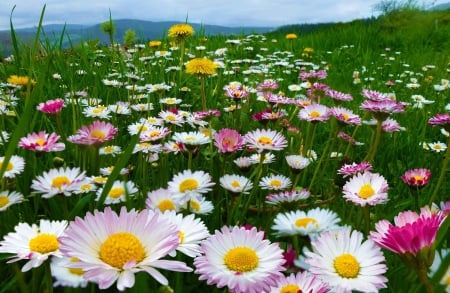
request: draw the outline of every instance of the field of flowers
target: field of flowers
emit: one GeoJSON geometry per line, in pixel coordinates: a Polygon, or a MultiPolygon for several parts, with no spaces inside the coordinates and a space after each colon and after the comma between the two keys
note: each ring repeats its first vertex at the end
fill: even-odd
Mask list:
{"type": "Polygon", "coordinates": [[[330,49],[293,34],[274,36],[255,35],[205,38],[187,24],[173,25],[165,38],[127,48],[118,44],[100,47],[85,42],[66,51],[38,42],[22,47],[16,39],[15,53],[0,64],[0,269],[0,292],[96,292],[100,290],[138,292],[442,292],[449,289],[450,277],[448,239],[450,135],[449,57],[432,53],[433,59],[413,59],[394,48],[370,48],[365,44],[342,44],[330,49]]]}

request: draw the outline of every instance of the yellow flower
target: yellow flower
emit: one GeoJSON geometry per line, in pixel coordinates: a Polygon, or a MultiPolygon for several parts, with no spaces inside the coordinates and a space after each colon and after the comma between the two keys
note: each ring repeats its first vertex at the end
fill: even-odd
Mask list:
{"type": "Polygon", "coordinates": [[[150,46],[148,47],[155,48],[156,48],[160,46],[162,42],[158,40],[152,40],[150,41],[149,41],[148,45],[150,46]]]}
{"type": "Polygon", "coordinates": [[[8,83],[13,85],[20,86],[28,86],[29,82],[32,86],[35,85],[36,81],[32,79],[30,80],[28,76],[23,76],[11,75],[7,80],[8,83]]]}
{"type": "Polygon", "coordinates": [[[203,76],[206,75],[212,75],[216,73],[216,69],[217,65],[212,61],[206,58],[195,58],[186,63],[186,73],[191,74],[195,74],[203,76]]]}
{"type": "Polygon", "coordinates": [[[174,38],[181,40],[183,40],[193,35],[194,34],[194,30],[192,26],[188,24],[182,23],[184,24],[176,24],[171,27],[170,28],[168,32],[169,37],[174,38]]]}
{"type": "Polygon", "coordinates": [[[290,33],[286,35],[285,38],[288,39],[296,39],[297,37],[298,36],[294,33],[290,33]]]}

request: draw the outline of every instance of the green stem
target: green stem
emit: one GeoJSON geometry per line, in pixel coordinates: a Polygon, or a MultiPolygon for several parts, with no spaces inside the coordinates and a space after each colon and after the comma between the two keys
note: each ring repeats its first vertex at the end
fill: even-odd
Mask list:
{"type": "Polygon", "coordinates": [[[370,229],[370,205],[366,204],[363,208],[364,213],[365,225],[365,231],[366,235],[369,235],[370,229]]]}
{"type": "Polygon", "coordinates": [[[376,132],[374,140],[371,144],[370,150],[367,156],[366,157],[365,161],[372,163],[374,159],[377,152],[378,147],[381,139],[382,131],[382,122],[383,121],[379,120],[377,122],[376,132]]]}
{"type": "Polygon", "coordinates": [[[441,170],[438,180],[432,194],[430,198],[429,203],[431,205],[435,199],[439,191],[441,185],[444,179],[447,168],[448,163],[450,158],[450,135],[447,142],[447,148],[446,153],[444,159],[442,163],[441,170]]]}
{"type": "Polygon", "coordinates": [[[427,293],[434,293],[434,287],[430,282],[427,275],[427,268],[419,268],[416,272],[418,276],[420,281],[424,286],[427,293]]]}
{"type": "Polygon", "coordinates": [[[205,78],[202,74],[202,76],[200,76],[201,84],[201,93],[202,107],[203,111],[206,111],[207,109],[206,101],[205,86],[205,78]]]}

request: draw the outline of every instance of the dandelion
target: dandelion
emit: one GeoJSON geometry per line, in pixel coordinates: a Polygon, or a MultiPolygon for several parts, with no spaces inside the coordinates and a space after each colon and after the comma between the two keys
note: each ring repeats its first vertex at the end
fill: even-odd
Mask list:
{"type": "Polygon", "coordinates": [[[182,262],[162,259],[175,250],[180,242],[177,227],[159,214],[149,210],[138,212],[134,209],[128,212],[123,206],[118,215],[108,207],[102,212],[95,210],[93,214],[88,212],[84,218],[77,217],[67,228],[64,235],[60,240],[61,244],[60,249],[66,257],[75,257],[79,260],[72,267],[83,269],[85,280],[97,282],[100,289],[107,289],[117,281],[117,289],[122,290],[133,287],[135,280],[134,274],[141,271],[146,272],[163,285],[168,285],[168,280],[157,269],[164,269],[182,272],[188,272],[192,270],[182,262]]]}
{"type": "Polygon", "coordinates": [[[18,174],[22,173],[25,167],[25,160],[21,157],[13,154],[7,163],[5,161],[5,157],[0,157],[0,169],[1,171],[3,167],[5,170],[3,174],[3,177],[10,178],[15,178],[18,174]],[[3,166],[6,165],[6,167],[3,166]]]}
{"type": "Polygon", "coordinates": [[[334,231],[327,231],[319,235],[317,239],[312,242],[312,251],[305,251],[306,258],[305,262],[310,265],[309,271],[326,283],[337,292],[352,292],[353,290],[363,292],[377,292],[382,288],[386,288],[387,279],[384,275],[388,269],[385,263],[385,258],[382,253],[380,248],[376,246],[372,240],[363,241],[363,234],[358,231],[351,231],[351,228],[344,228],[334,231]]]}
{"type": "Polygon", "coordinates": [[[71,142],[76,144],[87,145],[100,145],[114,138],[115,134],[117,133],[118,129],[111,124],[106,122],[100,121],[95,121],[88,126],[84,125],[80,128],[82,129],[77,130],[76,134],[68,137],[67,140],[71,142]]]}
{"type": "Polygon", "coordinates": [[[0,191],[0,212],[2,212],[9,208],[11,206],[15,204],[19,203],[23,201],[24,197],[21,193],[14,191],[0,191]]]}
{"type": "Polygon", "coordinates": [[[201,249],[202,255],[194,258],[195,273],[200,275],[199,280],[206,280],[209,285],[215,284],[218,288],[227,287],[230,291],[238,293],[257,293],[267,291],[270,287],[275,285],[278,278],[283,277],[281,272],[285,270],[283,266],[284,261],[281,249],[278,244],[272,243],[264,238],[264,232],[258,232],[256,228],[248,230],[243,227],[235,227],[229,228],[224,226],[201,243],[201,249]]]}
{"type": "Polygon", "coordinates": [[[30,83],[31,86],[33,86],[36,84],[36,81],[32,79],[27,76],[24,76],[12,75],[7,78],[7,83],[13,86],[27,87],[30,83]]]}
{"type": "Polygon", "coordinates": [[[7,263],[16,262],[22,260],[28,260],[22,268],[21,271],[26,272],[33,268],[39,267],[43,263],[51,256],[62,257],[62,253],[60,251],[60,238],[66,229],[67,221],[58,221],[40,220],[39,226],[35,224],[19,223],[15,228],[15,232],[11,232],[6,235],[0,243],[0,253],[14,254],[8,258],[10,259],[7,263]]]}
{"type": "Polygon", "coordinates": [[[39,133],[35,133],[29,134],[26,137],[22,137],[19,142],[19,147],[30,150],[38,152],[50,152],[61,151],[65,149],[65,144],[61,142],[57,142],[61,137],[55,133],[48,134],[44,131],[40,131],[39,133]]]}
{"type": "Polygon", "coordinates": [[[170,27],[168,33],[169,37],[177,39],[179,41],[184,40],[193,35],[195,31],[191,25],[184,23],[180,24],[176,24],[170,27]]]}
{"type": "Polygon", "coordinates": [[[368,172],[365,172],[354,175],[343,187],[343,195],[346,200],[358,205],[362,206],[369,205],[371,206],[381,204],[387,202],[388,200],[387,194],[388,186],[386,179],[382,176],[380,174],[368,172]]]}
{"type": "Polygon", "coordinates": [[[201,84],[201,94],[202,108],[205,112],[207,108],[206,102],[205,85],[205,77],[216,74],[216,69],[217,65],[212,61],[206,58],[195,58],[186,63],[186,73],[196,75],[200,78],[201,84]]]}
{"type": "Polygon", "coordinates": [[[56,195],[60,194],[66,196],[71,196],[73,192],[79,190],[81,185],[85,184],[88,180],[85,175],[85,171],[81,172],[79,167],[71,168],[64,168],[62,167],[58,169],[52,169],[47,172],[44,172],[42,176],[38,176],[32,181],[31,188],[34,190],[33,193],[41,193],[43,198],[50,198],[56,195]]]}
{"type": "Polygon", "coordinates": [[[337,214],[331,210],[318,208],[307,211],[297,210],[284,213],[279,213],[276,215],[272,229],[277,237],[298,235],[314,237],[324,231],[336,228],[340,220],[337,214]]]}

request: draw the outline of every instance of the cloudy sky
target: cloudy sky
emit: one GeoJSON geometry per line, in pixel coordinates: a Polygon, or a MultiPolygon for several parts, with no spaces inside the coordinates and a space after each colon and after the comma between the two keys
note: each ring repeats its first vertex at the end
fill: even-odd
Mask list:
{"type": "MultiPolygon", "coordinates": [[[[38,0],[0,0],[0,30],[8,30],[12,8],[16,5],[15,9],[12,15],[12,20],[15,28],[32,27],[37,25],[42,9],[46,3],[44,19],[44,24],[62,23],[75,24],[94,24],[108,20],[110,10],[113,19],[131,18],[154,21],[168,20],[184,22],[187,18],[189,22],[233,26],[262,26],[275,27],[286,24],[347,21],[355,19],[373,16],[378,14],[374,6],[383,0],[157,0],[38,0]]],[[[435,4],[445,3],[450,0],[436,0],[435,4]]]]}

